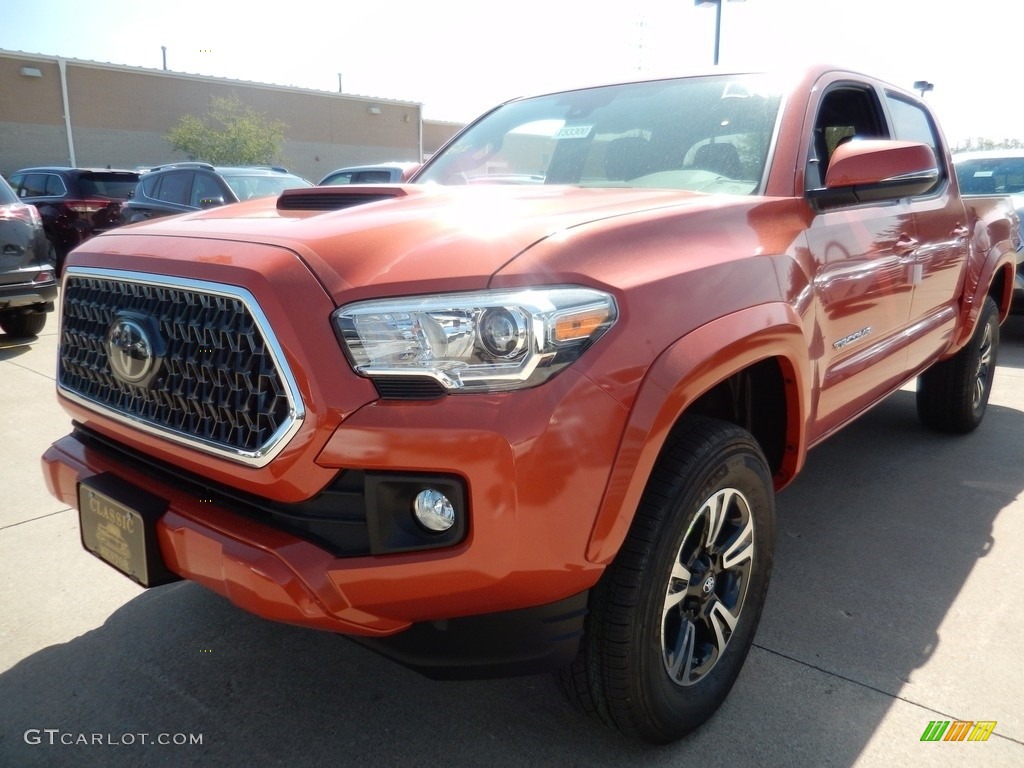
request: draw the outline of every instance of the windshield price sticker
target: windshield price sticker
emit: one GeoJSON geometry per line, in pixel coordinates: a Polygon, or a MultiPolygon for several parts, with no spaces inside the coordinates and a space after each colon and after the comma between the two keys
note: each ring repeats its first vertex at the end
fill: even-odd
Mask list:
{"type": "Polygon", "coordinates": [[[578,125],[576,126],[564,126],[555,134],[555,139],[574,139],[585,138],[589,136],[593,129],[593,125],[578,125]]]}

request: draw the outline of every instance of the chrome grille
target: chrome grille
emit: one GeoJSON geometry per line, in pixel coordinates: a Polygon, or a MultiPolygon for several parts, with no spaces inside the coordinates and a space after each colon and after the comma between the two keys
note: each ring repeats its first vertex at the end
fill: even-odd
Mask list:
{"type": "Polygon", "coordinates": [[[63,286],[58,384],[65,394],[137,426],[218,455],[258,466],[267,463],[297,429],[303,415],[297,390],[270,329],[252,296],[245,290],[216,284],[171,280],[154,276],[71,268],[63,286]],[[152,329],[156,373],[147,381],[132,384],[116,374],[108,359],[107,333],[117,319],[132,317],[152,329]]]}

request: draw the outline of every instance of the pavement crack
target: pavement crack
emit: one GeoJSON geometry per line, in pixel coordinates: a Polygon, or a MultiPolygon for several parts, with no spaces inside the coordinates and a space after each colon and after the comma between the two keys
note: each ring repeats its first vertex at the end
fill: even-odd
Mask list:
{"type": "MultiPolygon", "coordinates": [[[[901,695],[890,692],[823,667],[766,647],[755,642],[752,646],[771,655],[819,672],[830,677],[835,678],[859,687],[879,694],[888,698],[900,701],[937,716],[941,719],[958,720],[966,719],[933,708],[901,695]]],[[[997,737],[1008,742],[1024,746],[1023,740],[995,731],[991,734],[991,738],[997,737]]]]}
{"type": "Polygon", "coordinates": [[[210,718],[216,718],[217,714],[216,710],[202,701],[195,695],[187,690],[176,681],[172,679],[159,667],[149,663],[144,662],[138,665],[138,672],[153,682],[177,696],[179,700],[192,706],[210,718]]]}
{"type": "Polygon", "coordinates": [[[0,525],[0,531],[10,529],[58,515],[75,511],[69,507],[60,510],[4,525],[0,525]]]}

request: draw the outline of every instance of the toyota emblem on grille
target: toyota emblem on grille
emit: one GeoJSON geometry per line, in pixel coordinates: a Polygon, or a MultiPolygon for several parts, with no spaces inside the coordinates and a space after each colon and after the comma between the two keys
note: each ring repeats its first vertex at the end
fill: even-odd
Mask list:
{"type": "Polygon", "coordinates": [[[153,373],[157,363],[157,357],[149,331],[145,328],[143,323],[129,317],[120,316],[108,328],[105,344],[110,367],[115,377],[124,383],[137,384],[145,380],[153,373]]]}

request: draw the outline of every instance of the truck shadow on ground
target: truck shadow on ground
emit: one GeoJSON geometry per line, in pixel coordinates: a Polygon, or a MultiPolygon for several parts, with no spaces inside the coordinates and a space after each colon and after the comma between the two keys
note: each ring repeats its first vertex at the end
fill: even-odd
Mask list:
{"type": "Polygon", "coordinates": [[[761,628],[736,688],[717,716],[688,739],[660,749],[631,743],[570,708],[548,675],[493,681],[445,683],[428,680],[339,637],[262,621],[193,584],[180,583],[145,592],[116,611],[102,626],[67,643],[40,650],[0,676],[0,764],[24,766],[131,766],[153,764],[239,766],[482,766],[853,765],[904,684],[936,648],[938,628],[975,564],[991,550],[993,520],[1024,486],[1016,460],[1024,413],[994,406],[981,430],[962,438],[931,435],[917,426],[912,393],[900,392],[813,452],[803,476],[780,496],[775,574],[761,628]],[[201,734],[201,746],[27,745],[23,734],[30,729],[58,729],[63,733],[108,735],[123,741],[123,734],[201,734]]]}

